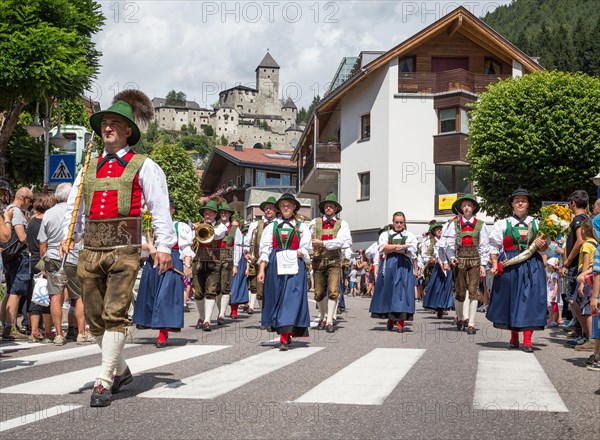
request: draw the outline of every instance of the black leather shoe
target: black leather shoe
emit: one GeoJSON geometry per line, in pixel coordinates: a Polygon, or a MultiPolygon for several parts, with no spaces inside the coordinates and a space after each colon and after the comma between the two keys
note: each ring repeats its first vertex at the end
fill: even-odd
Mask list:
{"type": "Polygon", "coordinates": [[[325,329],[326,325],[326,323],[324,319],[323,319],[321,320],[320,320],[318,325],[318,329],[321,330],[325,329]]]}
{"type": "Polygon", "coordinates": [[[534,353],[533,346],[527,345],[523,345],[523,351],[526,353],[534,353]]]}
{"type": "Polygon", "coordinates": [[[282,351],[288,351],[289,347],[289,344],[280,343],[279,350],[282,351]]]}
{"type": "Polygon", "coordinates": [[[519,349],[519,343],[513,344],[515,343],[509,342],[508,348],[511,349],[519,349]]]}
{"type": "Polygon", "coordinates": [[[128,366],[122,375],[115,375],[113,379],[113,383],[110,391],[114,394],[118,393],[123,386],[128,384],[133,381],[133,376],[128,366]]]}
{"type": "Polygon", "coordinates": [[[254,314],[254,309],[249,307],[246,311],[248,315],[254,314]]]}
{"type": "Polygon", "coordinates": [[[210,332],[211,330],[210,322],[209,321],[205,321],[202,326],[202,330],[206,332],[210,332]]]}
{"type": "Polygon", "coordinates": [[[325,328],[326,332],[329,333],[333,333],[335,332],[334,325],[332,324],[327,324],[325,328]]]}
{"type": "Polygon", "coordinates": [[[196,324],[195,329],[202,329],[203,327],[203,320],[201,319],[199,319],[196,324]]]}
{"type": "Polygon", "coordinates": [[[94,387],[91,397],[90,403],[90,407],[105,407],[111,405],[111,392],[100,384],[99,384],[94,387]]]}
{"type": "Polygon", "coordinates": [[[224,325],[225,321],[226,320],[222,317],[218,317],[217,320],[217,325],[224,325]]]}
{"type": "Polygon", "coordinates": [[[392,331],[392,330],[394,326],[394,321],[389,319],[388,318],[386,325],[386,327],[388,331],[392,331]]]}
{"type": "Polygon", "coordinates": [[[476,334],[476,330],[473,326],[469,326],[467,330],[467,335],[474,335],[476,334]]]}
{"type": "Polygon", "coordinates": [[[462,331],[464,322],[461,320],[457,320],[456,322],[456,326],[458,331],[462,331]]]}
{"type": "Polygon", "coordinates": [[[167,342],[166,341],[162,342],[157,341],[155,344],[156,348],[163,348],[167,346],[167,342]]]}

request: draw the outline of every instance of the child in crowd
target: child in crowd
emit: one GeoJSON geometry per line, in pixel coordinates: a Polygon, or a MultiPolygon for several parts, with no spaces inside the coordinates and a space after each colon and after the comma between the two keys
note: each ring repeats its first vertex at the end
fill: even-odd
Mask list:
{"type": "Polygon", "coordinates": [[[557,327],[558,325],[559,312],[558,303],[558,287],[559,277],[556,269],[558,262],[558,258],[549,258],[546,263],[547,294],[547,299],[549,311],[548,327],[557,327]]]}
{"type": "Polygon", "coordinates": [[[580,249],[577,280],[578,284],[577,289],[577,295],[575,299],[579,307],[580,315],[580,323],[582,328],[583,338],[567,341],[568,346],[575,347],[579,351],[593,351],[594,347],[594,343],[589,340],[591,334],[592,320],[590,306],[590,298],[591,290],[589,285],[585,283],[585,277],[592,273],[592,269],[593,257],[597,247],[598,243],[594,236],[593,229],[591,221],[586,219],[581,223],[581,235],[584,242],[580,249]]]}
{"type": "Polygon", "coordinates": [[[352,268],[350,272],[349,282],[350,296],[355,297],[357,293],[357,283],[358,271],[356,267],[357,266],[352,266],[352,268]]]}
{"type": "MultiPolygon", "coordinates": [[[[598,306],[600,294],[600,246],[598,246],[594,254],[593,267],[593,287],[590,302],[590,309],[591,313],[595,318],[596,334],[600,332],[600,323],[598,323],[598,306]]],[[[600,371],[600,337],[595,338],[594,352],[586,362],[588,370],[596,371],[600,371]]],[[[600,214],[597,214],[592,221],[594,235],[597,241],[600,239],[600,214]]]]}

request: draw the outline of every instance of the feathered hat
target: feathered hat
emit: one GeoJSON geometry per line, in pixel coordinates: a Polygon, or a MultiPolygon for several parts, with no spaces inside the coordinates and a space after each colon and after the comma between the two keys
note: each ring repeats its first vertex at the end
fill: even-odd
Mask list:
{"type": "Polygon", "coordinates": [[[144,93],[138,90],[131,89],[127,89],[115,95],[112,106],[105,110],[94,113],[90,118],[90,125],[98,136],[101,136],[101,125],[104,114],[115,114],[125,119],[132,132],[126,141],[130,147],[134,145],[140,140],[140,130],[137,124],[148,124],[152,119],[154,114],[152,102],[144,93]]]}

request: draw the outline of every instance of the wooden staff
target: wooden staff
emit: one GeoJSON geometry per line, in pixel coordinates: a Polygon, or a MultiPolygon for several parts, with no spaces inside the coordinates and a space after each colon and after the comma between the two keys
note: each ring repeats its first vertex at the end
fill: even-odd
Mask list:
{"type": "MultiPolygon", "coordinates": [[[[88,169],[94,147],[93,137],[92,135],[92,140],[89,141],[86,147],[86,156],[84,164],[81,173],[80,182],[71,217],[71,220],[68,229],[67,237],[65,241],[65,246],[68,253],[70,251],[73,238],[74,229],[76,224],[84,185],[84,179],[88,169]]],[[[66,258],[67,254],[66,252],[63,261],[63,265],[66,258]]]]}

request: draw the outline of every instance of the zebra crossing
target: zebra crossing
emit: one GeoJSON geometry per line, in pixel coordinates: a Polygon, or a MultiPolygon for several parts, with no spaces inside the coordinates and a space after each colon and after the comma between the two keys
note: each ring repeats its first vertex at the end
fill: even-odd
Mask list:
{"type": "MultiPolygon", "coordinates": [[[[568,409],[535,356],[517,351],[483,350],[478,353],[473,409],[484,410],[515,410],[557,412],[568,412],[568,409]]],[[[423,356],[428,349],[396,348],[375,348],[288,403],[292,404],[323,403],[346,405],[384,405],[386,400],[413,369],[423,368],[423,356]]],[[[318,353],[327,353],[328,347],[311,346],[293,349],[287,352],[269,349],[192,376],[180,378],[166,385],[161,385],[137,394],[137,398],[180,399],[194,399],[211,400],[235,391],[260,378],[285,368],[293,370],[294,365],[318,353]]],[[[5,382],[0,391],[5,394],[66,396],[92,387],[95,374],[99,369],[96,366],[6,386],[5,382]]],[[[182,361],[191,361],[218,351],[236,349],[229,345],[193,345],[189,344],[131,358],[126,361],[134,375],[182,361]]],[[[26,356],[0,359],[0,374],[82,358],[99,353],[97,346],[84,346],[26,356]]],[[[23,350],[35,348],[35,344],[16,345],[23,350]]],[[[127,348],[140,347],[140,344],[127,344],[127,348]]],[[[7,426],[8,421],[2,423],[2,430],[7,426]]]]}

